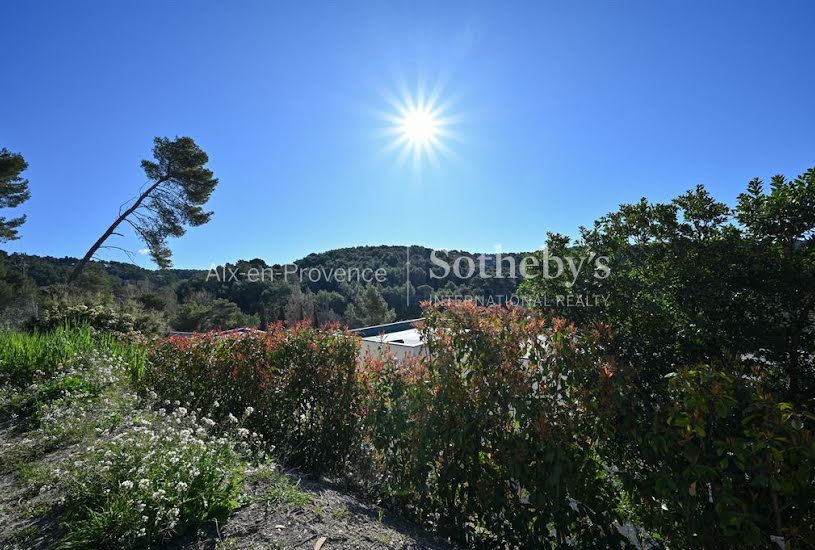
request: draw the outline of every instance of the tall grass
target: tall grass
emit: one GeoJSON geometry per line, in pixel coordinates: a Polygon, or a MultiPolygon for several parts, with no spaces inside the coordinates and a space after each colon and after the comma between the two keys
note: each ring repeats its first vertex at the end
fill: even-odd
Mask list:
{"type": "Polygon", "coordinates": [[[53,331],[44,333],[8,332],[0,332],[0,385],[26,386],[37,378],[49,378],[58,367],[77,354],[88,352],[95,349],[121,356],[128,367],[132,376],[138,376],[144,364],[144,350],[139,346],[119,341],[109,334],[95,332],[88,326],[71,327],[66,325],[53,331]]]}
{"type": "MultiPolygon", "coordinates": [[[[168,540],[189,529],[215,519],[223,522],[238,504],[247,464],[243,456],[264,457],[253,448],[259,438],[249,438],[240,424],[224,422],[219,426],[215,421],[179,406],[168,414],[149,397],[138,398],[126,377],[137,380],[144,365],[145,348],[142,344],[124,342],[92,328],[64,326],[52,331],[37,333],[0,332],[0,419],[15,418],[14,427],[26,434],[0,449],[0,474],[19,472],[24,464],[35,463],[42,476],[39,482],[20,481],[34,494],[43,494],[45,488],[61,497],[55,502],[45,495],[41,501],[60,522],[62,539],[47,539],[59,548],[162,548],[168,540]],[[70,445],[70,453],[52,453],[70,445]]],[[[9,541],[0,530],[0,548],[9,541]]]]}

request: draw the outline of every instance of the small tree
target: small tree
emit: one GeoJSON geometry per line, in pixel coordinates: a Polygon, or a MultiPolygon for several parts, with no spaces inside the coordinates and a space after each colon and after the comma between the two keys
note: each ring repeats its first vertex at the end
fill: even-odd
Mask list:
{"type": "MultiPolygon", "coordinates": [[[[16,207],[30,198],[30,193],[28,187],[28,180],[19,175],[29,167],[21,154],[11,152],[4,148],[0,152],[0,208],[12,208],[16,207]]],[[[0,216],[0,243],[18,239],[18,228],[26,221],[26,215],[10,219],[0,216]]]]}
{"type": "Polygon", "coordinates": [[[202,207],[208,200],[218,181],[205,165],[208,161],[208,156],[190,137],[178,137],[174,140],[156,137],[154,141],[153,154],[155,161],[143,160],[141,164],[150,184],[126,210],[120,210],[119,215],[75,267],[69,281],[75,281],[90,260],[122,223],[127,222],[145,243],[151,257],[160,268],[171,267],[171,251],[166,243],[167,238],[184,236],[186,225],[199,226],[209,221],[212,213],[204,211],[202,207]]]}
{"type": "Polygon", "coordinates": [[[298,284],[294,284],[291,289],[291,293],[286,304],[285,311],[285,320],[289,325],[293,325],[299,321],[314,321],[315,309],[314,295],[308,288],[304,293],[298,284]]]}
{"type": "Polygon", "coordinates": [[[349,305],[346,311],[346,315],[349,325],[357,327],[366,326],[371,326],[388,323],[394,321],[396,317],[396,313],[393,309],[389,309],[387,303],[376,286],[371,285],[362,290],[357,293],[352,304],[349,305]]]}

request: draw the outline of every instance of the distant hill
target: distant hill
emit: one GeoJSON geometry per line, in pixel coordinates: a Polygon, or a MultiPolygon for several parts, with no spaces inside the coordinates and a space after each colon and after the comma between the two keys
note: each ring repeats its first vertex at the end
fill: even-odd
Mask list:
{"type": "MultiPolygon", "coordinates": [[[[495,255],[461,251],[438,252],[438,259],[448,263],[449,272],[431,261],[432,248],[412,246],[408,249],[404,246],[380,245],[343,248],[310,254],[288,265],[270,264],[258,258],[226,264],[213,271],[206,269],[177,269],[153,270],[118,261],[93,261],[82,277],[77,287],[88,295],[103,295],[119,301],[135,301],[162,312],[172,325],[180,309],[192,309],[187,304],[218,304],[246,315],[245,323],[256,324],[299,317],[319,322],[333,320],[349,323],[346,312],[360,290],[371,284],[375,285],[397,320],[415,318],[421,314],[420,301],[442,296],[475,296],[499,299],[514,293],[520,279],[468,276],[474,266],[492,275],[495,269],[495,255]],[[457,260],[462,277],[458,277],[452,268],[457,260]]],[[[38,302],[51,289],[64,287],[77,258],[0,253],[0,308],[10,307],[24,297],[38,302]]],[[[504,257],[514,257],[517,263],[524,254],[508,254],[504,257]]]]}

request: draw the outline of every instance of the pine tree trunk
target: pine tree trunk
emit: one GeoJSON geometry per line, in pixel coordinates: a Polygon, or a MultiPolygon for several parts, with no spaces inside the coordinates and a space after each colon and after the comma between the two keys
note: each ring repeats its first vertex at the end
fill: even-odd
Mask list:
{"type": "Polygon", "coordinates": [[[161,178],[138,197],[131,207],[124,211],[91,247],[84,256],[74,268],[69,278],[69,283],[75,282],[93,256],[107,239],[126,218],[138,209],[143,201],[154,189],[167,180],[167,178],[161,178]]]}

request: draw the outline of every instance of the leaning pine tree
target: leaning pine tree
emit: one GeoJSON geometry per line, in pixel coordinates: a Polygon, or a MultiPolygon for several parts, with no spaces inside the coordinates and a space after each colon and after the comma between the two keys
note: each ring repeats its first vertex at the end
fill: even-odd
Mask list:
{"type": "Polygon", "coordinates": [[[124,222],[128,223],[145,243],[150,256],[160,268],[170,268],[172,252],[167,245],[167,238],[184,236],[186,226],[199,226],[208,222],[213,212],[205,212],[202,207],[208,200],[218,181],[205,165],[208,161],[208,155],[189,137],[178,137],[174,140],[156,137],[154,141],[153,154],[155,161],[143,160],[141,165],[148,179],[148,185],[128,208],[120,211],[119,215],[103,234],[90,248],[71,273],[70,281],[75,281],[91,259],[111,235],[117,234],[116,230],[124,222]]]}

